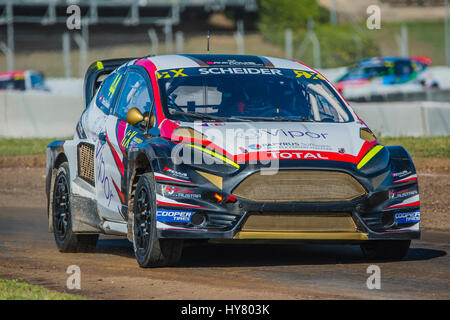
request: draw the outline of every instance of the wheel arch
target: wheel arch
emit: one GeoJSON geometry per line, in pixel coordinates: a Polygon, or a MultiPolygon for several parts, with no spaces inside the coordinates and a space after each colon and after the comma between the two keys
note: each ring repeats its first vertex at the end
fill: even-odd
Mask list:
{"type": "Polygon", "coordinates": [[[391,162],[398,168],[396,169],[403,169],[411,171],[412,173],[416,173],[416,171],[414,163],[408,151],[402,146],[386,146],[387,150],[388,149],[391,162]]]}
{"type": "Polygon", "coordinates": [[[128,197],[127,232],[128,241],[132,241],[132,227],[131,223],[133,218],[134,193],[138,182],[140,177],[145,173],[150,172],[154,172],[155,165],[157,167],[157,162],[154,156],[154,153],[149,150],[145,149],[139,149],[130,152],[128,156],[128,164],[130,175],[128,186],[128,197]]]}
{"type": "Polygon", "coordinates": [[[49,232],[53,232],[52,213],[52,205],[51,207],[52,199],[52,192],[55,175],[58,168],[62,163],[68,161],[68,158],[64,151],[64,147],[63,146],[65,142],[64,140],[57,140],[52,142],[47,146],[46,163],[46,186],[47,206],[47,210],[49,225],[49,232]]]}

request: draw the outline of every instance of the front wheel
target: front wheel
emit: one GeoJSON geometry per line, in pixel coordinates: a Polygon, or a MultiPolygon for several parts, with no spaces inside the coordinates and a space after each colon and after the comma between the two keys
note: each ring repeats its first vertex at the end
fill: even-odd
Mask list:
{"type": "Polygon", "coordinates": [[[183,247],[183,241],[176,239],[158,239],[157,235],[156,220],[156,208],[155,185],[153,174],[149,173],[145,173],[139,178],[135,193],[133,209],[133,221],[132,225],[133,241],[133,245],[136,258],[140,266],[144,268],[151,267],[175,265],[180,259],[183,247]]]}
{"type": "Polygon", "coordinates": [[[88,252],[95,249],[98,238],[98,234],[81,235],[73,233],[72,226],[72,221],[70,195],[70,176],[68,163],[64,162],[59,167],[56,173],[53,189],[52,210],[52,216],[53,230],[55,241],[60,252],[88,252]]]}
{"type": "Polygon", "coordinates": [[[411,240],[370,240],[366,243],[361,244],[361,249],[364,255],[367,259],[374,260],[402,260],[407,253],[410,246],[411,240]]]}

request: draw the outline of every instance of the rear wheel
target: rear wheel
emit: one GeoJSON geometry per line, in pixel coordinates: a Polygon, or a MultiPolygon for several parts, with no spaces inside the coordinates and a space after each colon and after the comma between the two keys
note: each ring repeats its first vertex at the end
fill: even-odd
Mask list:
{"type": "Polygon", "coordinates": [[[153,175],[150,173],[145,173],[140,178],[137,185],[135,195],[133,209],[133,221],[132,225],[133,241],[133,245],[136,258],[140,266],[145,268],[148,267],[167,266],[174,265],[178,262],[181,256],[183,245],[183,241],[178,239],[158,239],[157,235],[156,220],[156,209],[155,184],[153,175]]]}
{"type": "Polygon", "coordinates": [[[372,240],[365,243],[361,244],[361,249],[364,255],[367,259],[374,260],[402,260],[407,253],[410,246],[411,240],[372,240]]]}
{"type": "Polygon", "coordinates": [[[59,167],[56,173],[53,190],[52,212],[53,232],[58,249],[62,252],[80,252],[91,251],[95,249],[98,238],[98,234],[82,235],[78,235],[73,232],[72,227],[72,222],[70,196],[70,180],[69,167],[67,162],[63,162],[59,167]]]}

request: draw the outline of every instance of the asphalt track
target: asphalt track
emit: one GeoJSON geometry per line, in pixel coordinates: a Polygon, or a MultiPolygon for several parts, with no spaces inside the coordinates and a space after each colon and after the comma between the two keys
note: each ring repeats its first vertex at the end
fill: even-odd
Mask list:
{"type": "Polygon", "coordinates": [[[211,243],[186,246],[179,267],[151,269],[140,269],[135,261],[131,245],[126,239],[102,236],[94,253],[84,253],[64,254],[57,251],[52,234],[47,233],[46,208],[16,208],[0,207],[0,278],[19,278],[60,291],[66,291],[67,271],[68,265],[78,265],[82,273],[82,288],[71,292],[94,298],[119,299],[450,299],[449,273],[450,269],[449,245],[450,233],[423,231],[421,240],[414,241],[404,261],[384,262],[372,262],[364,260],[358,246],[337,245],[289,244],[223,244],[211,243]],[[367,267],[372,264],[379,266],[381,271],[381,289],[368,290],[366,283],[368,276],[367,267]]]}

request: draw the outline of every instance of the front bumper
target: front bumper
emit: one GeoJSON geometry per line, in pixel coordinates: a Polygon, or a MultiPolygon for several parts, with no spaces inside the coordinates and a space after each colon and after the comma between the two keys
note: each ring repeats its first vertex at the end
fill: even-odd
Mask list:
{"type": "MultiPolygon", "coordinates": [[[[247,165],[237,172],[222,175],[223,184],[221,189],[197,173],[200,170],[173,167],[167,172],[188,172],[189,179],[184,183],[182,178],[171,181],[166,179],[156,180],[161,197],[167,196],[163,191],[168,185],[180,188],[188,188],[201,196],[189,199],[178,199],[176,206],[162,200],[158,205],[158,209],[169,210],[187,210],[203,215],[206,222],[197,226],[190,223],[171,222],[158,223],[158,237],[163,238],[204,239],[241,239],[320,240],[354,241],[375,240],[407,240],[420,238],[419,222],[398,225],[394,216],[397,212],[419,210],[419,205],[402,207],[399,203],[403,203],[405,199],[395,197],[396,192],[406,190],[418,198],[417,179],[396,183],[395,173],[401,169],[392,164],[375,174],[368,175],[356,169],[355,165],[343,162],[300,160],[280,163],[280,170],[316,170],[345,173],[357,180],[366,190],[365,194],[349,201],[288,202],[254,201],[239,197],[234,197],[233,201],[228,201],[239,184],[248,177],[262,168],[254,166],[247,165]],[[349,216],[354,225],[354,229],[345,229],[333,228],[333,220],[330,218],[330,227],[324,226],[315,229],[287,228],[290,230],[277,230],[271,227],[264,229],[252,230],[245,227],[250,217],[278,215],[281,220],[285,217],[300,217],[311,216],[321,221],[326,221],[323,216],[345,214],[349,216]],[[216,193],[221,197],[221,202],[214,198],[216,193]]],[[[411,170],[411,175],[416,174],[411,170]]]]}

